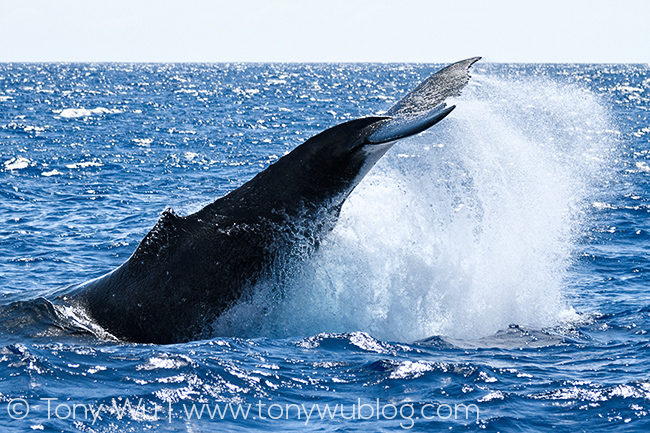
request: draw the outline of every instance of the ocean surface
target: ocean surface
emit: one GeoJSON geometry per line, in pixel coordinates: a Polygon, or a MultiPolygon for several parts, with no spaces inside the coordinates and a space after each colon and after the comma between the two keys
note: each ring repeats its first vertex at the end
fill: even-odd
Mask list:
{"type": "Polygon", "coordinates": [[[369,431],[650,432],[650,68],[646,65],[544,65],[477,63],[472,70],[472,78],[451,115],[423,134],[401,141],[388,152],[346,202],[338,224],[316,254],[284,288],[284,299],[270,306],[258,298],[234,308],[213,326],[224,337],[173,345],[130,344],[105,338],[73,309],[49,303],[57,291],[108,273],[127,259],[167,206],[182,214],[190,214],[237,187],[314,134],[347,120],[382,113],[441,65],[421,64],[0,64],[0,429],[4,432],[72,432],[369,431]]]}

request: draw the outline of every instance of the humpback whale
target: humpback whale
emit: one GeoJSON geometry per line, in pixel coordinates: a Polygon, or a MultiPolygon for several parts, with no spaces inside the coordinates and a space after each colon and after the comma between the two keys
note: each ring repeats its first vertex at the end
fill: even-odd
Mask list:
{"type": "Polygon", "coordinates": [[[234,305],[251,296],[257,284],[281,274],[315,251],[325,235],[333,228],[345,200],[372,167],[396,141],[423,131],[445,118],[456,107],[447,105],[445,100],[459,95],[469,80],[469,67],[480,59],[476,57],[451,64],[430,76],[383,114],[349,121],[332,127],[312,137],[241,186],[193,214],[181,216],[168,208],[126,262],[108,274],[80,285],[59,295],[57,302],[78,306],[95,322],[118,339],[143,343],[167,344],[213,337],[213,321],[234,305]]]}

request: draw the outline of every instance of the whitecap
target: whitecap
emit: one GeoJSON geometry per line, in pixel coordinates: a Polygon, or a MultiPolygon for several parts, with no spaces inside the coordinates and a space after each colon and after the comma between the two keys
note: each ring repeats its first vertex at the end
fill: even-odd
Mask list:
{"type": "Polygon", "coordinates": [[[104,165],[100,162],[94,161],[88,161],[84,162],[68,164],[65,166],[70,169],[85,168],[92,166],[102,166],[104,165]]]}
{"type": "Polygon", "coordinates": [[[65,118],[72,118],[89,117],[93,115],[114,114],[121,113],[121,111],[116,109],[110,109],[102,107],[97,107],[93,109],[77,108],[68,108],[61,110],[54,110],[54,112],[58,114],[58,117],[65,118]]]}
{"type": "Polygon", "coordinates": [[[5,170],[18,170],[26,168],[33,164],[31,160],[27,158],[23,157],[14,157],[4,162],[5,170]]]}
{"type": "Polygon", "coordinates": [[[498,390],[496,391],[491,392],[477,401],[481,403],[486,402],[488,402],[494,400],[504,400],[505,396],[503,392],[498,390]]]}
{"type": "Polygon", "coordinates": [[[34,132],[38,133],[46,131],[45,130],[45,128],[36,126],[27,125],[23,128],[25,132],[34,132]]]}
{"type": "Polygon", "coordinates": [[[435,366],[427,362],[423,361],[411,362],[413,361],[405,361],[400,364],[398,368],[390,374],[389,379],[405,379],[409,378],[414,379],[419,377],[423,375],[427,372],[434,370],[435,366]]]}
{"type": "Polygon", "coordinates": [[[89,374],[94,374],[98,372],[107,370],[107,367],[105,366],[98,365],[88,368],[86,372],[89,374]]]}
{"type": "Polygon", "coordinates": [[[58,171],[59,170],[54,169],[54,170],[42,172],[41,175],[47,177],[64,174],[58,171]]]}
{"type": "Polygon", "coordinates": [[[389,351],[385,345],[372,337],[368,334],[364,332],[355,332],[350,334],[349,339],[350,343],[364,350],[372,352],[381,353],[389,353],[389,351]]]}

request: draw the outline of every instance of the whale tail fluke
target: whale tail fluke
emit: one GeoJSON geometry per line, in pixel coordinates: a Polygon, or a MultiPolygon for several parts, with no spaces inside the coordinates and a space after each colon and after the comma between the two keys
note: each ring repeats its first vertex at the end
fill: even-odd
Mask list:
{"type": "Polygon", "coordinates": [[[469,81],[469,68],[481,58],[479,56],[454,63],[444,68],[432,75],[421,83],[414,89],[386,112],[386,116],[393,117],[417,117],[432,110],[436,110],[448,98],[460,96],[462,90],[469,81]]]}
{"type": "Polygon", "coordinates": [[[432,75],[420,84],[385,113],[386,119],[376,123],[373,127],[374,131],[369,136],[370,143],[379,144],[395,140],[419,133],[427,129],[447,116],[456,106],[449,106],[445,103],[446,99],[459,96],[469,80],[469,68],[481,58],[474,57],[451,64],[432,75]]]}

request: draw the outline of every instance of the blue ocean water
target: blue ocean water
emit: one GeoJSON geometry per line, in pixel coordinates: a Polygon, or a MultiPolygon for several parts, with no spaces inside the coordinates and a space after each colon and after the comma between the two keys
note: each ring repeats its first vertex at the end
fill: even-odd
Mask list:
{"type": "Polygon", "coordinates": [[[314,134],[349,119],[382,113],[440,65],[386,64],[0,64],[0,424],[3,432],[228,431],[609,431],[640,432],[650,430],[649,293],[650,70],[647,65],[523,65],[478,63],[454,113],[429,131],[398,143],[372,171],[345,204],[339,223],[315,256],[285,288],[285,297],[277,306],[260,297],[233,309],[214,325],[224,338],[165,346],[125,343],[103,338],[73,310],[48,303],[57,290],[105,274],[125,261],[167,206],[187,215],[237,187],[314,134]]]}

